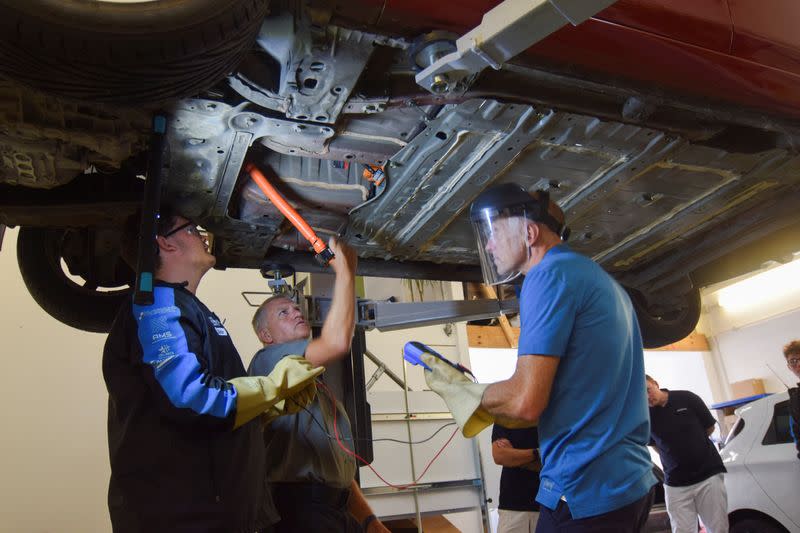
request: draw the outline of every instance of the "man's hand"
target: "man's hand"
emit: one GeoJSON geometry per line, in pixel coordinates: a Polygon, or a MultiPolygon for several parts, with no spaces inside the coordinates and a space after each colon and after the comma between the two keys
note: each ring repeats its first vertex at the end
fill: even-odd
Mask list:
{"type": "Polygon", "coordinates": [[[336,256],[330,263],[337,277],[342,275],[354,277],[357,266],[358,257],[354,249],[342,241],[334,237],[329,238],[328,246],[336,256]]]}
{"type": "Polygon", "coordinates": [[[513,448],[512,444],[508,439],[504,438],[500,438],[492,442],[495,444],[499,447],[502,448],[513,448]]]}

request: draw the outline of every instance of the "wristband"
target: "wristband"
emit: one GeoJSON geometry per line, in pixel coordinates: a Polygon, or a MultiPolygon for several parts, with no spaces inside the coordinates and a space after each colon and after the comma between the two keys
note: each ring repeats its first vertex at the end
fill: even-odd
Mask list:
{"type": "Polygon", "coordinates": [[[368,515],[363,521],[361,525],[362,530],[365,532],[367,531],[369,526],[373,521],[377,520],[377,517],[373,514],[368,515]]]}

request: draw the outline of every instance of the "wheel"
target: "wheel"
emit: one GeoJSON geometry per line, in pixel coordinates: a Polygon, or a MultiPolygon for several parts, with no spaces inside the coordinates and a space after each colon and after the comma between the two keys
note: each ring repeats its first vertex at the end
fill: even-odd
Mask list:
{"type": "Polygon", "coordinates": [[[192,95],[210,87],[235,68],[253,44],[267,9],[266,0],[158,0],[125,2],[78,0],[0,0],[0,72],[9,78],[34,88],[73,100],[129,105],[158,104],[174,98],[192,95]]]}
{"type": "MultiPolygon", "coordinates": [[[[100,240],[95,231],[36,228],[21,228],[17,242],[17,258],[24,283],[35,301],[49,314],[61,322],[78,329],[93,332],[108,332],[120,306],[133,285],[134,273],[114,253],[98,257],[94,253],[100,240]],[[72,264],[77,276],[64,270],[64,265],[72,264]]],[[[100,245],[101,248],[114,248],[100,245]]]]}
{"type": "Polygon", "coordinates": [[[653,298],[649,298],[635,289],[628,289],[638,320],[645,348],[656,348],[679,341],[691,334],[698,322],[701,311],[700,291],[694,288],[687,293],[671,299],[667,302],[658,302],[653,298]]]}
{"type": "Polygon", "coordinates": [[[755,517],[736,520],[732,523],[730,529],[730,533],[786,533],[786,530],[782,527],[768,520],[755,517]]]}

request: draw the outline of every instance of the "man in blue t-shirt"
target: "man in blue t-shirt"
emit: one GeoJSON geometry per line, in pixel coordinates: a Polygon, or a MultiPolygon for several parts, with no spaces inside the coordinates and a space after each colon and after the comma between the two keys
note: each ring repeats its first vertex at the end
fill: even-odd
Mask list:
{"type": "Polygon", "coordinates": [[[639,532],[646,521],[656,481],[646,446],[650,438],[641,335],[630,299],[622,288],[597,263],[571,250],[563,241],[568,235],[562,212],[544,190],[531,194],[516,184],[503,184],[484,191],[471,206],[470,215],[476,234],[485,281],[490,284],[504,283],[525,275],[520,297],[521,332],[515,373],[510,379],[493,384],[484,389],[479,409],[496,419],[537,423],[543,466],[537,500],[542,506],[537,531],[639,532]]]}

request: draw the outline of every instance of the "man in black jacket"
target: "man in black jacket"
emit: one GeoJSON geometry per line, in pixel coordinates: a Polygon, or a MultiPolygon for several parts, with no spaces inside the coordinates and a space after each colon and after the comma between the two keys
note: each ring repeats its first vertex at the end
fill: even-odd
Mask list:
{"type": "MultiPolygon", "coordinates": [[[[800,382],[797,386],[788,389],[790,401],[789,405],[790,411],[790,428],[798,453],[798,459],[800,459],[800,382]]],[[[794,340],[785,346],[783,352],[787,362],[787,365],[799,380],[800,378],[800,340],[794,340]]]]}
{"type": "MultiPolygon", "coordinates": [[[[262,419],[271,419],[298,409],[315,398],[314,378],[322,371],[295,357],[266,377],[247,377],[243,363],[221,321],[195,295],[198,283],[216,261],[197,225],[162,208],[157,229],[154,304],[145,307],[128,302],[121,307],[106,341],[103,358],[103,372],[109,395],[108,430],[111,471],[108,502],[114,532],[253,532],[265,529],[276,520],[265,495],[264,450],[261,441],[262,419]]],[[[131,223],[123,241],[123,254],[130,263],[135,253],[135,224],[131,223]]]]}
{"type": "Polygon", "coordinates": [[[650,376],[646,376],[646,382],[651,423],[651,445],[655,447],[661,459],[665,476],[665,499],[673,533],[695,533],[697,529],[697,516],[701,519],[708,533],[728,533],[727,496],[723,476],[726,471],[719,454],[709,437],[714,430],[716,421],[700,398],[694,393],[687,391],[660,389],[657,382],[650,376]]]}

